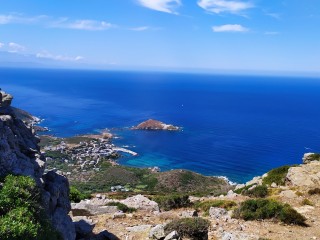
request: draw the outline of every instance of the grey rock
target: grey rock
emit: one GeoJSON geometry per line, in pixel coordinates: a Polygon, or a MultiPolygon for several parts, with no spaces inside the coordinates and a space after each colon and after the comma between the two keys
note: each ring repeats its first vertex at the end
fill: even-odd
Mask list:
{"type": "Polygon", "coordinates": [[[157,225],[151,229],[149,234],[149,238],[157,240],[162,239],[165,237],[164,227],[165,226],[160,224],[158,225],[157,225]]]}
{"type": "Polygon", "coordinates": [[[154,201],[152,201],[146,197],[142,195],[138,194],[140,195],[133,196],[121,201],[121,202],[129,207],[135,208],[140,210],[155,211],[160,211],[159,208],[158,204],[154,201]]]}
{"type": "Polygon", "coordinates": [[[180,216],[183,218],[198,217],[198,212],[195,210],[192,210],[188,211],[184,211],[180,213],[180,216]]]}
{"type": "Polygon", "coordinates": [[[114,213],[112,217],[113,219],[126,218],[126,214],[121,211],[114,213]]]}
{"type": "Polygon", "coordinates": [[[134,232],[141,232],[150,231],[150,230],[152,227],[152,225],[136,225],[138,226],[128,227],[126,229],[127,231],[134,232]]]}
{"type": "Polygon", "coordinates": [[[178,240],[180,236],[179,235],[177,231],[172,231],[174,232],[169,233],[165,238],[164,240],[178,240]]]}
{"type": "Polygon", "coordinates": [[[112,214],[118,212],[118,208],[115,206],[104,206],[92,204],[91,203],[89,200],[87,204],[86,201],[81,201],[80,203],[72,204],[71,203],[72,212],[74,216],[82,216],[80,215],[88,216],[106,214],[112,214]]]}
{"type": "Polygon", "coordinates": [[[224,217],[228,215],[228,213],[224,208],[220,208],[212,207],[209,209],[209,216],[214,219],[222,219],[220,218],[224,217]]]}

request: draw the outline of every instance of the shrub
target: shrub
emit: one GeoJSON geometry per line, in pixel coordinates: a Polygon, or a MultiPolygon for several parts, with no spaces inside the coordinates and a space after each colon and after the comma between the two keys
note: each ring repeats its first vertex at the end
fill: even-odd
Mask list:
{"type": "Polygon", "coordinates": [[[82,200],[86,199],[90,199],[91,197],[91,195],[89,194],[81,193],[76,187],[72,186],[70,186],[70,188],[69,197],[70,201],[77,203],[81,201],[82,200]]]}
{"type": "Polygon", "coordinates": [[[272,185],[270,184],[275,183],[278,185],[284,185],[286,176],[290,167],[293,167],[291,166],[283,166],[278,168],[272,169],[272,170],[268,172],[268,176],[262,179],[264,185],[265,184],[272,185]]]}
{"type": "Polygon", "coordinates": [[[302,200],[301,205],[308,205],[313,206],[313,203],[308,199],[306,198],[302,200]]]}
{"type": "Polygon", "coordinates": [[[310,195],[320,194],[320,188],[316,188],[314,189],[310,189],[308,192],[309,196],[310,195]]]}
{"type": "Polygon", "coordinates": [[[295,224],[305,226],[305,217],[300,214],[289,205],[280,203],[274,200],[264,199],[251,199],[241,203],[239,208],[234,211],[233,217],[237,218],[241,218],[245,220],[256,220],[269,219],[273,218],[278,219],[285,223],[290,224],[295,224]]]}
{"type": "Polygon", "coordinates": [[[259,198],[263,198],[267,196],[268,194],[268,189],[266,185],[259,185],[250,190],[244,190],[242,193],[242,194],[247,196],[259,198]]]}
{"type": "Polygon", "coordinates": [[[126,205],[122,203],[118,202],[110,202],[105,205],[107,206],[117,206],[118,210],[120,210],[125,213],[131,213],[136,211],[136,209],[134,208],[129,207],[126,205]]]}
{"type": "Polygon", "coordinates": [[[5,179],[1,190],[0,191],[0,235],[2,240],[18,240],[22,239],[27,240],[54,240],[61,239],[61,237],[52,227],[41,205],[41,198],[40,191],[33,179],[29,177],[8,175],[5,179]]]}
{"type": "Polygon", "coordinates": [[[233,191],[238,194],[243,194],[241,193],[247,190],[256,184],[252,184],[247,186],[246,186],[242,188],[240,188],[236,190],[233,191]]]}
{"type": "Polygon", "coordinates": [[[167,211],[174,209],[185,207],[189,207],[191,204],[188,195],[169,195],[165,196],[156,196],[151,199],[158,203],[159,207],[164,210],[167,211]]]}
{"type": "Polygon", "coordinates": [[[231,209],[237,205],[234,201],[226,200],[207,200],[209,201],[200,202],[196,203],[195,206],[196,209],[199,209],[203,211],[205,215],[208,215],[211,207],[215,207],[226,208],[224,209],[229,210],[231,209]]]}
{"type": "Polygon", "coordinates": [[[279,216],[279,219],[283,222],[287,224],[294,224],[304,226],[306,226],[306,222],[305,224],[306,218],[299,213],[289,205],[287,204],[285,204],[282,209],[279,216]]]}
{"type": "Polygon", "coordinates": [[[313,161],[320,161],[320,154],[319,153],[315,153],[313,154],[308,156],[308,160],[313,161]]]}
{"type": "Polygon", "coordinates": [[[180,219],[174,220],[166,225],[164,229],[165,229],[165,234],[168,234],[173,231],[177,231],[181,237],[188,237],[192,239],[197,239],[199,240],[204,239],[208,239],[208,229],[210,225],[209,221],[201,218],[184,218],[180,219]]]}

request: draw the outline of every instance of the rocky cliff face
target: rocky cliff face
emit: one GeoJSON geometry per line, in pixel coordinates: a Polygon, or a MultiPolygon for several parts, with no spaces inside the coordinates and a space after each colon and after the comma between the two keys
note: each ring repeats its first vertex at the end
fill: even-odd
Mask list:
{"type": "Polygon", "coordinates": [[[2,177],[11,174],[29,176],[35,179],[39,186],[42,190],[43,202],[49,216],[52,221],[53,225],[62,235],[67,240],[74,240],[76,236],[74,226],[71,219],[68,215],[70,208],[70,202],[68,197],[69,193],[69,187],[68,180],[64,177],[52,172],[43,175],[45,163],[38,146],[39,139],[34,134],[32,128],[27,126],[15,113],[15,112],[11,106],[11,102],[13,98],[10,94],[0,91],[0,176],[2,177]]]}

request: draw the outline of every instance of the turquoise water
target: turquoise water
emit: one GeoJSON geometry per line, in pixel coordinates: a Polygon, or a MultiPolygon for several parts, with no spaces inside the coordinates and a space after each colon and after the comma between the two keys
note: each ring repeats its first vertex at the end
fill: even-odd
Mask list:
{"type": "Polygon", "coordinates": [[[320,102],[320,79],[280,77],[234,76],[170,73],[55,70],[0,69],[0,87],[15,96],[14,105],[43,118],[42,125],[49,127],[53,135],[64,136],[96,132],[108,128],[119,138],[114,140],[118,146],[125,146],[140,154],[136,157],[125,156],[119,160],[122,164],[140,167],[158,166],[163,170],[180,168],[192,170],[207,175],[225,175],[233,181],[243,182],[272,168],[286,164],[300,163],[303,152],[320,151],[320,114],[318,110],[320,102]],[[177,132],[132,131],[127,128],[151,118],[183,127],[183,131],[177,132]]]}

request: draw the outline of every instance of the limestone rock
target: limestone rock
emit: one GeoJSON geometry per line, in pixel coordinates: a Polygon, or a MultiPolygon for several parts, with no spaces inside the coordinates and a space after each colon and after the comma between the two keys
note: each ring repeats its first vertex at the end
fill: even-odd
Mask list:
{"type": "Polygon", "coordinates": [[[209,216],[214,219],[221,219],[223,217],[228,215],[228,212],[223,208],[211,207],[209,210],[209,216]]]}
{"type": "Polygon", "coordinates": [[[164,240],[178,240],[180,236],[179,235],[177,231],[172,231],[174,232],[169,233],[165,238],[164,240]]]}
{"type": "Polygon", "coordinates": [[[151,229],[149,234],[149,238],[157,240],[162,239],[165,237],[164,227],[165,226],[160,224],[158,225],[157,225],[151,229]]]}
{"type": "Polygon", "coordinates": [[[13,96],[3,91],[0,91],[0,108],[5,108],[10,107],[13,97],[13,96]]]}
{"type": "Polygon", "coordinates": [[[152,225],[137,225],[139,226],[127,227],[126,229],[127,231],[132,232],[143,232],[150,231],[150,230],[152,227],[152,225]]]}
{"type": "Polygon", "coordinates": [[[82,201],[79,203],[73,203],[71,204],[72,212],[74,216],[82,216],[80,215],[88,216],[106,214],[112,214],[118,212],[118,208],[115,206],[104,206],[93,204],[92,202],[88,201],[82,201]]]}
{"type": "Polygon", "coordinates": [[[184,211],[180,213],[180,216],[183,218],[198,217],[198,212],[195,210],[192,210],[188,211],[184,211]]]}
{"type": "Polygon", "coordinates": [[[121,201],[121,202],[129,207],[135,208],[140,210],[153,211],[159,211],[159,207],[157,203],[139,194],[140,195],[133,196],[121,201]]]}
{"type": "Polygon", "coordinates": [[[297,166],[298,167],[291,167],[288,172],[286,179],[286,184],[290,186],[304,186],[312,188],[313,187],[318,187],[320,184],[320,162],[316,161],[315,161],[310,162],[310,163],[297,166]]]}

